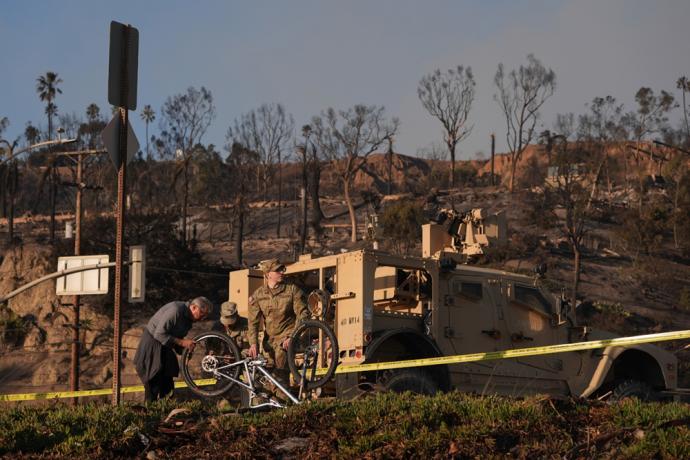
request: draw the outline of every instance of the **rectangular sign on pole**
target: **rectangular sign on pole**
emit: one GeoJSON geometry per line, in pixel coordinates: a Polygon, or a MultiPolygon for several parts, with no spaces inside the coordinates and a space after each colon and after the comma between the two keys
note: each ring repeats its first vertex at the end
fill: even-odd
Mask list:
{"type": "Polygon", "coordinates": [[[138,53],[139,33],[136,28],[111,20],[110,34],[109,74],[108,81],[108,102],[114,106],[121,107],[131,110],[136,110],[138,66],[138,53]],[[123,98],[122,89],[123,85],[127,87],[127,93],[123,98]]]}
{"type": "Polygon", "coordinates": [[[128,303],[137,303],[144,302],[145,298],[145,272],[146,268],[145,245],[129,246],[129,290],[128,303]]]}
{"type": "MultiPolygon", "coordinates": [[[[108,268],[99,268],[69,274],[56,279],[56,295],[99,295],[108,293],[109,281],[108,268]]],[[[109,255],[88,255],[86,256],[80,256],[58,257],[58,271],[86,266],[109,263],[109,255]]]]}

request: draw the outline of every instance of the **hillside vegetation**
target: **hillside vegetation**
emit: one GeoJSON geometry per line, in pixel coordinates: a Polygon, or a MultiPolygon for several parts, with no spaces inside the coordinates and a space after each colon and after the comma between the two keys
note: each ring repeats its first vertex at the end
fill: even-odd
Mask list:
{"type": "Polygon", "coordinates": [[[380,394],[353,401],[319,401],[272,412],[240,414],[193,402],[176,407],[174,401],[164,401],[150,406],[124,405],[116,408],[106,405],[87,405],[79,407],[56,406],[48,408],[18,407],[0,413],[0,454],[8,458],[62,457],[101,458],[126,457],[169,458],[355,458],[486,458],[497,455],[512,458],[684,458],[690,457],[690,407],[684,404],[641,403],[634,399],[608,404],[592,401],[561,401],[544,398],[518,400],[493,396],[475,396],[455,392],[429,397],[408,394],[380,394]]]}

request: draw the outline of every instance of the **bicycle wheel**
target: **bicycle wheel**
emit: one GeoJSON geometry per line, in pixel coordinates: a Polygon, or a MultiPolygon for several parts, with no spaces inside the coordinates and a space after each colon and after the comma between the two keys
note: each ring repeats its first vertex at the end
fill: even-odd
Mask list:
{"type": "Polygon", "coordinates": [[[297,384],[301,384],[304,375],[304,389],[309,390],[323,386],[333,375],[338,364],[339,352],[337,340],[332,330],[324,322],[313,320],[306,320],[300,324],[293,333],[287,350],[289,368],[297,384]]]}
{"type": "Polygon", "coordinates": [[[182,357],[182,371],[184,379],[188,386],[195,394],[205,397],[212,397],[221,395],[227,392],[235,383],[225,376],[237,378],[241,366],[226,367],[241,360],[240,352],[234,341],[226,335],[218,332],[205,332],[193,338],[196,343],[194,351],[184,350],[182,357]],[[217,373],[223,374],[218,377],[217,373]]]}

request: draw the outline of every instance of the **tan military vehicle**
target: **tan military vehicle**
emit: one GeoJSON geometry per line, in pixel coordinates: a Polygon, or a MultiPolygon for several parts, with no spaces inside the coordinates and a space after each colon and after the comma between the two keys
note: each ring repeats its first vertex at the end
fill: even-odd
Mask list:
{"type": "MultiPolygon", "coordinates": [[[[541,287],[535,278],[502,271],[475,267],[467,264],[468,257],[479,255],[485,245],[502,241],[505,234],[505,223],[501,216],[485,216],[480,209],[464,214],[448,213],[444,222],[423,225],[422,257],[405,257],[372,250],[360,250],[316,258],[305,256],[287,267],[287,275],[308,293],[319,289],[329,297],[334,313],[332,324],[338,338],[341,365],[350,365],[495,351],[612,338],[614,334],[578,325],[573,308],[541,287]]],[[[368,382],[396,391],[408,390],[425,393],[451,389],[481,393],[494,393],[519,396],[538,393],[559,396],[634,396],[649,398],[677,388],[677,359],[657,346],[638,345],[471,363],[344,374],[336,375],[336,391],[339,396],[353,395],[361,383],[368,382]]],[[[230,300],[237,303],[241,315],[246,316],[248,297],[262,282],[262,274],[257,269],[233,271],[230,275],[230,300]]]]}

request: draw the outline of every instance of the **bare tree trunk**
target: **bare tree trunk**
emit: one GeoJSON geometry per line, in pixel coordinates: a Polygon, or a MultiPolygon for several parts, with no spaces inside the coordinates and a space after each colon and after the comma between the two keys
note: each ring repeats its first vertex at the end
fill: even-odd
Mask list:
{"type": "MultiPolygon", "coordinates": [[[[641,215],[643,211],[643,196],[644,182],[644,178],[646,171],[643,174],[642,169],[641,163],[639,158],[636,158],[636,162],[638,178],[639,193],[638,202],[639,214],[641,215]]],[[[638,139],[636,146],[636,152],[640,152],[640,140],[638,139]]]]}
{"type": "Polygon", "coordinates": [[[320,188],[320,182],[321,168],[319,164],[312,163],[312,167],[310,168],[311,176],[311,182],[308,187],[309,191],[311,204],[310,225],[315,235],[320,235],[322,230],[321,226],[321,222],[324,216],[323,212],[320,206],[319,192],[320,188]]]}
{"type": "Polygon", "coordinates": [[[357,239],[357,224],[355,211],[350,194],[350,179],[348,176],[344,181],[344,194],[350,217],[351,227],[351,241],[356,243],[357,239]]]}
{"type": "Polygon", "coordinates": [[[597,192],[597,186],[600,179],[604,164],[607,160],[607,156],[606,153],[604,157],[599,164],[597,168],[596,174],[595,174],[591,192],[586,206],[586,210],[589,211],[591,207],[592,203],[596,196],[597,192]]]}
{"type": "Polygon", "coordinates": [[[188,193],[188,180],[189,182],[188,173],[188,165],[185,161],[184,170],[184,188],[183,195],[182,230],[181,234],[184,246],[186,246],[187,242],[187,215],[188,193]]]}
{"type": "MultiPolygon", "coordinates": [[[[13,161],[12,167],[12,177],[10,181],[9,188],[10,195],[9,200],[8,230],[9,240],[11,243],[14,238],[14,217],[15,205],[18,182],[18,169],[16,161],[13,161]]],[[[8,169],[9,172],[9,166],[8,169]]]]}
{"type": "Polygon", "coordinates": [[[146,138],[146,156],[147,164],[150,159],[151,159],[149,151],[149,139],[148,130],[149,122],[147,118],[145,125],[147,127],[145,128],[146,138]]]}
{"type": "Polygon", "coordinates": [[[495,134],[491,133],[491,138],[491,185],[494,186],[495,184],[495,134]]]}
{"type": "Polygon", "coordinates": [[[50,188],[50,205],[51,209],[50,220],[50,241],[55,242],[56,222],[55,216],[56,212],[56,184],[55,169],[54,165],[51,165],[49,186],[50,188]]]}
{"type": "Polygon", "coordinates": [[[236,201],[236,208],[237,216],[235,220],[234,241],[234,250],[236,258],[236,264],[241,267],[243,263],[243,235],[245,214],[244,205],[244,196],[239,196],[236,201]]]}
{"type": "Polygon", "coordinates": [[[281,228],[282,206],[282,171],[281,156],[278,152],[278,213],[277,222],[276,237],[280,239],[281,228]]]}
{"type": "Polygon", "coordinates": [[[256,169],[256,189],[261,195],[261,200],[265,199],[265,192],[263,187],[262,186],[262,180],[263,176],[262,165],[258,165],[256,169]]]}
{"type": "Polygon", "coordinates": [[[629,181],[629,158],[628,160],[629,153],[626,151],[623,152],[624,158],[624,189],[626,194],[629,193],[630,186],[629,181]]]}
{"type": "Polygon", "coordinates": [[[268,200],[268,187],[269,181],[270,171],[268,166],[264,166],[263,171],[262,185],[263,191],[263,200],[268,200]]]}
{"type": "Polygon", "coordinates": [[[388,153],[387,157],[388,163],[388,177],[387,190],[387,194],[390,195],[392,194],[392,172],[393,156],[393,152],[391,148],[388,153]]]}
{"type": "Polygon", "coordinates": [[[509,184],[509,192],[513,194],[514,188],[514,183],[516,171],[517,160],[517,156],[513,155],[511,155],[511,174],[509,184]]]}
{"type": "MultiPolygon", "coordinates": [[[[50,171],[50,180],[49,184],[50,188],[50,205],[51,209],[50,222],[50,239],[51,243],[55,241],[55,222],[56,200],[56,196],[55,159],[51,158],[50,171]]],[[[50,113],[48,115],[48,140],[52,140],[52,117],[50,113]]],[[[52,146],[49,146],[49,152],[52,152],[52,146]]]]}
{"type": "Polygon", "coordinates": [[[300,197],[301,219],[299,232],[300,234],[300,253],[303,254],[305,253],[306,243],[308,231],[307,219],[308,207],[307,190],[304,186],[300,190],[300,197]]]}
{"type": "Polygon", "coordinates": [[[578,289],[580,280],[581,260],[581,252],[578,244],[573,244],[574,258],[574,273],[572,295],[572,307],[575,308],[576,304],[578,289]]]}
{"type": "Polygon", "coordinates": [[[678,232],[679,204],[680,189],[681,184],[681,180],[678,180],[676,184],[676,189],[674,194],[673,225],[674,248],[677,249],[679,248],[678,236],[678,232]]]}
{"type": "Polygon", "coordinates": [[[152,182],[153,180],[151,160],[149,155],[147,153],[147,159],[145,163],[146,179],[144,182],[145,190],[145,194],[146,206],[142,207],[150,212],[152,207],[153,197],[153,186],[152,182]]]}
{"type": "Polygon", "coordinates": [[[690,124],[688,124],[688,112],[686,108],[685,107],[685,88],[683,88],[683,117],[685,117],[685,131],[689,138],[690,136],[690,124]]]}
{"type": "Polygon", "coordinates": [[[301,197],[301,207],[302,215],[301,215],[300,248],[301,253],[305,253],[306,242],[308,230],[307,220],[308,206],[308,201],[307,197],[308,189],[308,178],[306,156],[305,152],[305,160],[303,164],[302,173],[302,185],[300,199],[301,197]]]}
{"type": "Polygon", "coordinates": [[[455,188],[455,145],[451,143],[447,143],[451,159],[450,185],[450,188],[455,188]]]}
{"type": "Polygon", "coordinates": [[[7,198],[9,187],[10,176],[10,172],[9,165],[4,166],[0,166],[0,173],[2,173],[4,186],[0,191],[1,198],[2,204],[2,216],[7,218],[7,198]]]}
{"type": "Polygon", "coordinates": [[[393,138],[388,138],[389,146],[387,156],[387,167],[388,171],[387,172],[388,176],[387,187],[387,195],[392,195],[392,178],[393,156],[393,138]]]}

